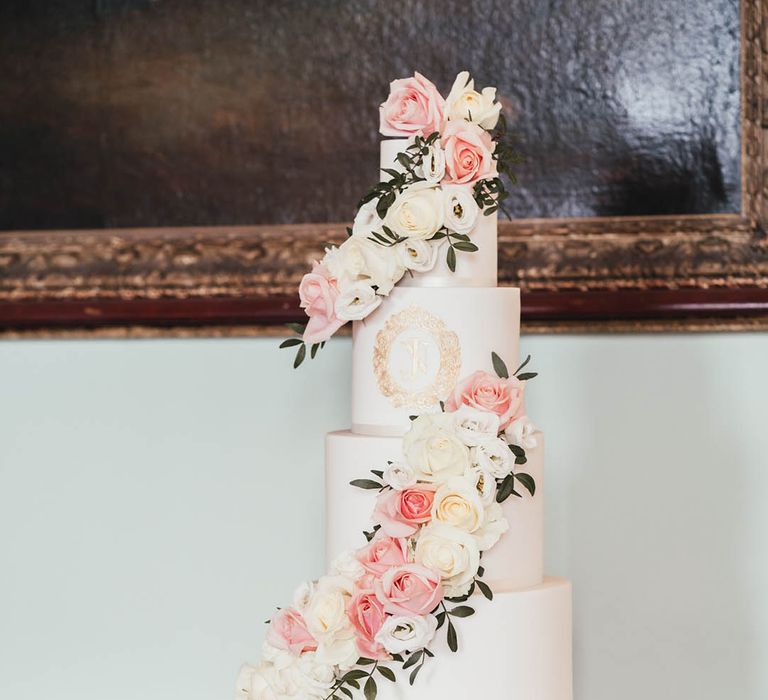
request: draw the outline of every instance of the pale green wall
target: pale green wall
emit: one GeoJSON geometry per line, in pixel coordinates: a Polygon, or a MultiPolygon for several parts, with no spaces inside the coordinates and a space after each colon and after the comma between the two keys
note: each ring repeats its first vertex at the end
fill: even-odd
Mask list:
{"type": "MultiPolygon", "coordinates": [[[[0,342],[0,697],[18,700],[229,699],[239,661],[256,657],[264,620],[302,578],[322,573],[323,433],[349,424],[349,340],[332,341],[320,360],[294,373],[274,340],[0,342]]],[[[547,569],[575,580],[577,700],[764,700],[768,690],[768,335],[707,336],[525,337],[522,345],[542,374],[530,387],[529,412],[547,432],[547,569]]]]}

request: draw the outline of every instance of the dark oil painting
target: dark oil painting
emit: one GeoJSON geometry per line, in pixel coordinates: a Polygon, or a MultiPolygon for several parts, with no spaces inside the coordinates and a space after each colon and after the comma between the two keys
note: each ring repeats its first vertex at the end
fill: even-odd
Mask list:
{"type": "Polygon", "coordinates": [[[231,225],[348,221],[356,203],[378,172],[378,104],[386,98],[389,80],[418,70],[434,80],[445,95],[457,71],[470,69],[479,86],[496,85],[525,158],[508,207],[516,218],[544,218],[738,212],[740,207],[739,58],[739,1],[735,0],[223,0],[1,0],[0,21],[0,230],[12,230],[231,225]]]}

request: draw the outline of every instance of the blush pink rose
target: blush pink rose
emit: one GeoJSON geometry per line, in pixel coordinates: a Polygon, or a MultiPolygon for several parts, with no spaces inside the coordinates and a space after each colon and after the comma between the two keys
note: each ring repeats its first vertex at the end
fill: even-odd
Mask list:
{"type": "Polygon", "coordinates": [[[434,486],[422,485],[398,491],[393,489],[382,491],[378,496],[373,515],[374,521],[380,524],[383,532],[392,537],[406,537],[415,533],[420,525],[427,522],[431,519],[431,510],[434,499],[435,490],[434,486]]]}
{"type": "Polygon", "coordinates": [[[407,559],[406,555],[407,547],[405,540],[385,536],[380,530],[367,546],[357,551],[357,558],[368,572],[377,576],[381,576],[389,569],[406,563],[407,559]]]}
{"type": "Polygon", "coordinates": [[[494,146],[491,136],[475,123],[462,120],[452,120],[447,123],[441,135],[441,142],[445,152],[446,172],[443,182],[461,184],[473,183],[478,180],[497,175],[496,165],[493,155],[494,146]]]}
{"type": "Polygon", "coordinates": [[[339,294],[338,286],[325,267],[315,261],[312,272],[304,275],[299,287],[300,305],[305,311],[309,319],[303,335],[304,341],[309,344],[319,343],[328,340],[346,321],[337,318],[335,311],[335,302],[339,294]]]}
{"type": "Polygon", "coordinates": [[[383,605],[385,612],[395,615],[427,615],[439,604],[443,597],[443,591],[440,575],[426,567],[416,564],[407,564],[388,570],[376,583],[376,595],[383,605]]]}
{"type": "Polygon", "coordinates": [[[305,652],[316,650],[318,645],[316,641],[309,631],[301,614],[293,608],[280,609],[272,618],[266,636],[268,643],[277,648],[291,653],[297,656],[305,652]]]}
{"type": "Polygon", "coordinates": [[[440,131],[444,118],[444,110],[445,102],[433,83],[417,72],[410,78],[394,80],[390,85],[390,93],[387,101],[380,106],[380,133],[385,136],[400,137],[407,137],[418,135],[425,137],[436,131],[440,131]]]}
{"type": "Polygon", "coordinates": [[[467,405],[477,409],[494,413],[500,417],[500,429],[504,430],[511,422],[525,414],[524,401],[524,383],[515,377],[505,379],[483,371],[477,371],[459,382],[445,404],[447,411],[456,411],[463,405],[467,405]]]}
{"type": "Polygon", "coordinates": [[[375,660],[384,660],[389,659],[389,655],[381,644],[375,641],[375,637],[381,628],[386,618],[383,605],[372,590],[364,590],[357,593],[350,602],[348,608],[348,616],[355,632],[355,640],[359,654],[363,657],[375,660]]]}

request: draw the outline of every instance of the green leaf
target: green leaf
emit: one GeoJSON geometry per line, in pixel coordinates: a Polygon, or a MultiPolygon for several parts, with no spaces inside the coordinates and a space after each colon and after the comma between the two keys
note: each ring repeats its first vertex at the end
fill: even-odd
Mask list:
{"type": "Polygon", "coordinates": [[[524,367],[529,363],[531,359],[531,355],[529,354],[523,362],[517,369],[514,373],[514,376],[517,376],[524,367]]]}
{"type": "Polygon", "coordinates": [[[464,618],[468,617],[474,614],[475,610],[469,606],[458,606],[450,610],[450,614],[455,617],[464,618]]]}
{"type": "Polygon", "coordinates": [[[279,347],[284,348],[295,346],[303,343],[304,341],[300,338],[289,338],[281,343],[279,347]]]}
{"type": "Polygon", "coordinates": [[[410,421],[412,421],[416,420],[419,416],[417,415],[410,415],[409,418],[410,421]]]}
{"type": "Polygon", "coordinates": [[[310,355],[311,359],[315,359],[317,353],[320,347],[318,343],[316,343],[311,346],[311,350],[310,355]]]}
{"type": "Polygon", "coordinates": [[[404,663],[402,667],[404,671],[415,665],[422,658],[423,654],[423,650],[418,650],[409,656],[409,657],[404,663]]]}
{"type": "Polygon", "coordinates": [[[509,474],[502,482],[496,494],[496,500],[498,503],[502,503],[514,492],[514,474],[509,474]]]}
{"type": "Polygon", "coordinates": [[[483,566],[479,566],[478,568],[477,575],[480,577],[484,576],[485,570],[483,566]]]}
{"type": "Polygon", "coordinates": [[[358,680],[354,679],[349,679],[345,681],[348,685],[358,690],[360,686],[358,680]]]}
{"type": "Polygon", "coordinates": [[[509,374],[506,365],[499,355],[492,351],[492,361],[494,369],[497,375],[501,378],[509,378],[509,374]]]}
{"type": "Polygon", "coordinates": [[[447,265],[451,272],[455,272],[456,266],[456,255],[453,246],[448,248],[447,255],[447,265]]]}
{"type": "Polygon", "coordinates": [[[526,456],[517,456],[515,460],[515,465],[522,465],[526,464],[528,460],[526,456]]]}
{"type": "Polygon", "coordinates": [[[353,699],[353,693],[347,688],[342,686],[340,689],[348,698],[353,699]]]}
{"type": "Polygon", "coordinates": [[[496,212],[498,210],[498,206],[494,205],[486,208],[483,211],[484,216],[489,216],[496,212]]]}
{"type": "Polygon", "coordinates": [[[351,684],[351,682],[368,676],[368,672],[360,669],[352,669],[344,674],[342,677],[342,680],[351,684]]]}
{"type": "Polygon", "coordinates": [[[382,484],[376,481],[368,479],[356,479],[349,482],[352,486],[363,489],[370,490],[374,489],[378,490],[382,488],[382,484]]]}
{"type": "Polygon", "coordinates": [[[305,325],[298,323],[289,323],[285,325],[290,329],[299,334],[303,334],[305,329],[305,325]]]}
{"type": "Polygon", "coordinates": [[[477,585],[482,594],[489,600],[493,600],[493,593],[489,586],[483,581],[476,580],[477,585]]]}
{"type": "Polygon", "coordinates": [[[516,457],[525,457],[525,450],[521,447],[515,444],[511,443],[509,445],[510,449],[516,457]]]}
{"type": "Polygon", "coordinates": [[[365,684],[364,689],[364,693],[366,700],[375,700],[377,693],[377,688],[376,683],[371,675],[369,676],[365,684]]]}
{"type": "Polygon", "coordinates": [[[518,376],[518,379],[522,381],[526,381],[535,378],[539,374],[535,372],[529,372],[527,373],[523,373],[518,376]]]}
{"type": "Polygon", "coordinates": [[[299,367],[304,360],[306,356],[306,346],[303,341],[297,352],[293,365],[294,369],[299,367]]]}
{"type": "Polygon", "coordinates": [[[378,666],[377,669],[380,674],[392,682],[396,682],[396,677],[394,673],[390,668],[383,666],[378,666]]]}
{"type": "Polygon", "coordinates": [[[357,660],[356,664],[361,666],[365,666],[374,664],[376,662],[372,659],[362,657],[357,660]]]}
{"type": "Polygon", "coordinates": [[[440,629],[444,623],[446,618],[446,614],[445,612],[441,612],[436,615],[437,625],[436,629],[440,629]]]}
{"type": "Polygon", "coordinates": [[[413,669],[409,677],[409,683],[412,687],[413,686],[417,676],[419,672],[423,666],[423,664],[422,664],[413,669]]]}
{"type": "Polygon", "coordinates": [[[381,470],[370,470],[374,475],[380,478],[383,478],[383,471],[381,470]]]}
{"type": "Polygon", "coordinates": [[[469,242],[459,241],[454,244],[454,249],[464,252],[476,252],[479,248],[474,244],[469,242]]]}
{"type": "Polygon", "coordinates": [[[448,625],[447,640],[449,648],[453,652],[458,652],[458,642],[456,630],[453,624],[449,619],[448,625]]]}
{"type": "Polygon", "coordinates": [[[536,487],[535,480],[531,475],[527,473],[520,472],[515,474],[515,478],[527,489],[531,496],[535,496],[536,487]]]}

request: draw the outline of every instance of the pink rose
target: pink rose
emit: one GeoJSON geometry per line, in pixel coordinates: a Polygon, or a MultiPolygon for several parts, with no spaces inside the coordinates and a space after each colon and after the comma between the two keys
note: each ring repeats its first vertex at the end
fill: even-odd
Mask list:
{"type": "Polygon", "coordinates": [[[376,660],[384,660],[389,659],[389,655],[381,644],[375,641],[375,637],[381,628],[386,617],[383,605],[372,590],[364,590],[357,593],[350,602],[348,609],[348,616],[354,628],[357,648],[360,655],[366,658],[376,660]]]}
{"type": "Polygon", "coordinates": [[[441,135],[441,142],[445,152],[446,166],[446,174],[443,181],[447,183],[468,184],[487,177],[495,176],[497,172],[493,152],[494,146],[490,135],[475,123],[459,120],[452,120],[447,123],[441,135]]]}
{"type": "Polygon", "coordinates": [[[428,522],[431,518],[431,510],[434,499],[435,486],[421,485],[399,491],[393,489],[382,491],[378,496],[373,516],[374,521],[380,524],[383,532],[392,537],[406,537],[415,533],[418,529],[419,525],[428,522]]]}
{"type": "Polygon", "coordinates": [[[304,309],[309,319],[303,335],[304,341],[309,344],[319,343],[328,340],[346,321],[337,318],[335,311],[335,302],[339,294],[338,286],[325,267],[315,261],[312,272],[305,274],[299,286],[300,306],[304,309]]]}
{"type": "Polygon", "coordinates": [[[299,612],[292,608],[280,609],[272,618],[266,636],[268,643],[281,650],[288,651],[297,656],[305,652],[316,650],[318,645],[314,638],[309,632],[303,618],[299,612]]]}
{"type": "Polygon", "coordinates": [[[440,575],[426,567],[416,564],[407,564],[388,570],[376,584],[376,595],[383,604],[385,612],[395,615],[427,615],[439,604],[443,597],[443,591],[440,575]]]}
{"type": "Polygon", "coordinates": [[[461,405],[467,405],[477,409],[494,413],[500,417],[500,430],[505,429],[511,422],[524,414],[524,383],[515,377],[505,379],[483,371],[476,371],[458,383],[444,405],[448,411],[456,411],[461,405]]]}
{"type": "Polygon", "coordinates": [[[407,543],[403,540],[385,536],[380,530],[367,546],[357,551],[358,559],[366,570],[379,577],[389,569],[406,563],[407,543]]]}
{"type": "Polygon", "coordinates": [[[425,137],[436,131],[440,131],[444,118],[444,108],[445,102],[433,83],[417,72],[410,78],[394,80],[390,85],[390,93],[387,101],[380,106],[380,133],[385,136],[400,137],[407,137],[418,135],[425,137]]]}

